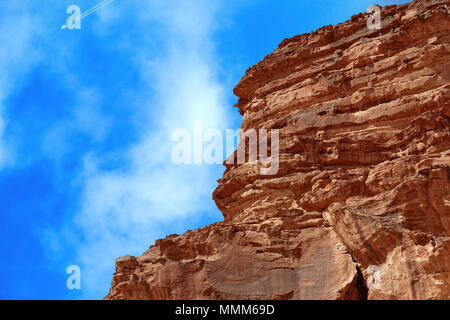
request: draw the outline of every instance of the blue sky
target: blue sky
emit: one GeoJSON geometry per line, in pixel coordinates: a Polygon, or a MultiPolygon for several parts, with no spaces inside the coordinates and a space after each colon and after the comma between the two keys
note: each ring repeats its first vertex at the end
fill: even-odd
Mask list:
{"type": "MultiPolygon", "coordinates": [[[[363,0],[318,1],[282,0],[215,1],[211,0],[118,0],[84,19],[80,30],[60,30],[68,17],[65,9],[74,3],[84,11],[96,5],[100,0],[57,0],[35,1],[0,1],[0,203],[0,299],[100,299],[107,293],[114,270],[114,259],[125,254],[140,255],[157,239],[173,233],[181,233],[221,220],[222,216],[210,197],[225,168],[220,165],[175,165],[170,162],[171,132],[179,128],[191,129],[195,121],[202,121],[204,128],[240,128],[241,117],[233,106],[236,100],[231,91],[248,68],[273,51],[284,38],[311,31],[323,26],[345,21],[354,14],[365,11],[372,2],[363,0]],[[71,265],[79,265],[82,273],[82,290],[68,290],[66,268],[71,265]]],[[[380,5],[408,2],[404,1],[378,1],[380,5]]]]}

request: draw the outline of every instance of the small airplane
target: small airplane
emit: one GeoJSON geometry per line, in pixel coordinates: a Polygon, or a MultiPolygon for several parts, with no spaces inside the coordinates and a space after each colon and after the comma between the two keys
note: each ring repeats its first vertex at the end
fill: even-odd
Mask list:
{"type": "MultiPolygon", "coordinates": [[[[76,18],[75,18],[74,22],[78,22],[79,21],[85,17],[93,13],[110,4],[116,0],[104,0],[98,4],[80,15],[76,18]]],[[[67,24],[62,26],[61,25],[61,29],[65,29],[67,28],[67,24]]]]}

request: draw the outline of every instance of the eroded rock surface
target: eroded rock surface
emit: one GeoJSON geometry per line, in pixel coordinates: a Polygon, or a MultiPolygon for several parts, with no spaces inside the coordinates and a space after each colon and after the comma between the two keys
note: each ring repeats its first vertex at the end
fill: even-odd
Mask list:
{"type": "Polygon", "coordinates": [[[276,176],[259,175],[260,164],[228,165],[213,198],[224,215],[225,221],[181,235],[173,235],[159,241],[140,257],[128,256],[118,259],[108,299],[450,299],[450,42],[450,2],[446,0],[418,1],[405,5],[384,7],[382,11],[382,29],[370,31],[366,25],[368,14],[354,15],[350,21],[284,40],[277,50],[249,70],[234,91],[239,98],[237,106],[243,117],[242,129],[280,129],[280,168],[276,176]]]}

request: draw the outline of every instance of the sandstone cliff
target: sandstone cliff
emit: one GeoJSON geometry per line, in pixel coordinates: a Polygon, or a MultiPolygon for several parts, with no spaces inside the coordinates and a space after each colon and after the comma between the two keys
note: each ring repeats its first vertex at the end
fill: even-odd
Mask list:
{"type": "Polygon", "coordinates": [[[280,129],[280,170],[276,176],[259,175],[258,164],[228,165],[213,197],[224,216],[224,221],[181,235],[173,235],[159,241],[140,257],[125,256],[116,260],[116,269],[108,299],[450,299],[450,36],[450,0],[422,1],[404,5],[383,7],[382,12],[382,29],[370,31],[366,25],[368,14],[354,15],[350,21],[284,40],[276,51],[249,70],[234,90],[239,99],[237,106],[243,117],[242,128],[280,129]]]}

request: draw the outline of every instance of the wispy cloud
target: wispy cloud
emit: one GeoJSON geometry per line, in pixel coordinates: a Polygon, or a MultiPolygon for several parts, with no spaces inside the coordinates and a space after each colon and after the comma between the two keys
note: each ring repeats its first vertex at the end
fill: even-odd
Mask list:
{"type": "Polygon", "coordinates": [[[102,113],[100,106],[102,105],[102,95],[98,89],[90,88],[85,88],[78,82],[77,87],[78,89],[75,94],[75,102],[70,111],[65,118],[60,119],[51,126],[45,133],[42,142],[42,151],[48,158],[57,161],[61,161],[73,151],[73,138],[79,135],[83,137],[85,142],[88,140],[97,143],[103,141],[111,129],[112,123],[111,116],[102,113]]]}
{"type": "MultiPolygon", "coordinates": [[[[232,111],[220,77],[220,57],[215,49],[213,37],[221,22],[221,1],[197,0],[116,1],[84,21],[82,29],[76,31],[60,30],[60,24],[67,16],[59,1],[53,0],[48,7],[37,10],[38,3],[29,4],[9,2],[0,4],[0,9],[7,14],[0,24],[0,166],[10,159],[12,147],[6,138],[8,130],[8,111],[2,104],[12,92],[18,92],[28,73],[36,65],[44,67],[54,86],[64,90],[68,101],[59,101],[60,114],[44,125],[38,120],[41,132],[24,132],[41,136],[41,152],[56,164],[68,154],[71,161],[77,162],[79,157],[83,162],[83,168],[78,177],[67,175],[55,177],[54,183],[61,183],[60,188],[80,193],[79,202],[71,205],[68,212],[61,213],[64,217],[63,225],[56,226],[51,223],[36,231],[49,256],[61,263],[62,256],[73,256],[69,251],[76,250],[75,259],[68,264],[79,264],[82,269],[82,291],[85,298],[100,298],[107,293],[114,268],[114,259],[123,254],[140,254],[157,238],[174,231],[183,232],[186,226],[205,219],[219,219],[220,215],[211,198],[211,194],[223,170],[222,166],[177,166],[171,163],[171,135],[173,130],[180,128],[192,129],[195,121],[202,121],[204,129],[211,128],[225,129],[231,126],[227,113],[232,111]],[[83,51],[77,50],[87,32],[91,41],[98,41],[103,48],[111,46],[111,52],[129,60],[138,73],[136,85],[125,81],[113,95],[125,103],[119,114],[131,113],[128,117],[134,121],[134,127],[122,135],[136,137],[133,143],[109,150],[102,143],[118,126],[117,110],[109,110],[104,101],[111,92],[104,92],[98,82],[88,81],[82,76],[89,75],[89,70],[78,71],[71,65],[83,60],[83,51]],[[84,141],[82,147],[75,145],[80,139],[84,141]]],[[[81,1],[84,8],[89,8],[90,1],[81,1]]],[[[36,101],[37,108],[45,108],[41,101],[36,101]]],[[[63,273],[68,265],[57,266],[63,273]]]]}
{"type": "Polygon", "coordinates": [[[40,59],[40,53],[34,45],[33,37],[41,32],[38,20],[27,11],[27,5],[16,2],[7,1],[0,4],[0,9],[2,12],[2,19],[0,19],[0,169],[6,165],[12,165],[14,158],[14,146],[8,142],[7,130],[8,122],[7,117],[8,111],[5,106],[5,102],[15,87],[20,87],[24,78],[32,67],[40,59]]]}
{"type": "MultiPolygon", "coordinates": [[[[119,10],[138,19],[142,27],[150,22],[154,29],[143,28],[139,47],[128,47],[123,43],[115,44],[139,66],[141,77],[149,91],[155,92],[150,97],[144,93],[140,94],[132,101],[136,112],[145,119],[137,125],[139,139],[119,155],[121,166],[108,170],[111,154],[89,153],[85,158],[85,168],[80,182],[83,187],[80,209],[76,215],[75,222],[81,233],[77,247],[79,262],[84,273],[84,289],[87,297],[100,297],[107,293],[113,270],[115,258],[126,253],[141,254],[155,238],[162,235],[181,221],[197,219],[213,208],[211,193],[221,168],[201,166],[176,166],[171,163],[171,134],[174,129],[181,128],[191,129],[195,121],[201,121],[205,128],[225,128],[230,125],[227,120],[227,104],[223,86],[218,78],[219,60],[211,37],[218,26],[219,3],[205,1],[182,1],[128,2],[110,10],[119,10]],[[152,50],[156,40],[158,51],[152,50]]],[[[110,20],[104,20],[103,31],[107,34],[110,20]]],[[[106,10],[99,17],[106,17],[111,14],[106,10]]]]}

